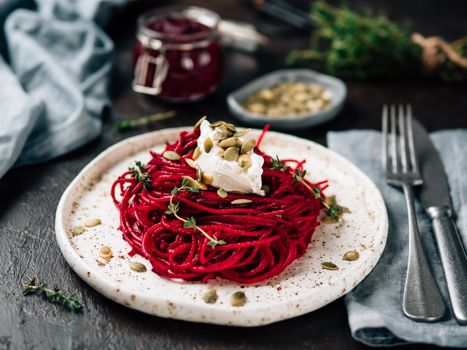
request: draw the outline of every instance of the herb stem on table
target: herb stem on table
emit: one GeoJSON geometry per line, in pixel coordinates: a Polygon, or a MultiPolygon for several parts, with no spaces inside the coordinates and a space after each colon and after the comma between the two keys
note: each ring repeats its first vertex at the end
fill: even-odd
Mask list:
{"type": "Polygon", "coordinates": [[[35,277],[29,283],[23,283],[22,287],[24,296],[33,294],[41,296],[44,299],[52,303],[62,305],[73,311],[80,311],[84,308],[82,304],[76,297],[76,293],[67,293],[60,291],[60,289],[56,287],[54,288],[50,288],[45,284],[38,284],[35,277]]]}
{"type": "Polygon", "coordinates": [[[176,111],[163,111],[165,112],[156,113],[151,115],[135,118],[125,120],[121,120],[117,121],[115,125],[117,129],[121,131],[123,130],[127,130],[142,126],[144,126],[154,122],[169,119],[176,115],[176,111]]]}

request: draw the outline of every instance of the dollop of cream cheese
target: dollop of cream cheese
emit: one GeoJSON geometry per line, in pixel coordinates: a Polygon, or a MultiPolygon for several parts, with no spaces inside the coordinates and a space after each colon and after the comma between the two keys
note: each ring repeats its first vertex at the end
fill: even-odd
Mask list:
{"type": "MultiPolygon", "coordinates": [[[[215,187],[224,189],[226,191],[236,191],[244,193],[252,193],[264,196],[266,194],[261,190],[262,184],[262,177],[264,159],[252,151],[248,152],[251,159],[251,165],[246,169],[241,168],[236,160],[226,160],[217,154],[223,150],[219,145],[219,141],[213,140],[218,128],[213,129],[208,121],[204,120],[200,126],[200,135],[197,141],[201,153],[195,163],[200,168],[202,172],[213,177],[213,181],[211,185],[215,187]],[[213,146],[209,153],[206,153],[204,149],[204,141],[209,137],[213,142],[213,146]]],[[[241,142],[254,138],[247,133],[246,135],[239,137],[241,142]]]]}

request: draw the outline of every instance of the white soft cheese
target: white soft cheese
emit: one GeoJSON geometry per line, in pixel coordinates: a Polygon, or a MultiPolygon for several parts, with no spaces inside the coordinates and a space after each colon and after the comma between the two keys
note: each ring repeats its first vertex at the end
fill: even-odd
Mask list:
{"type": "MultiPolygon", "coordinates": [[[[224,150],[218,145],[218,141],[213,138],[217,128],[212,130],[209,123],[206,119],[200,126],[200,136],[197,141],[198,147],[200,148],[201,154],[196,161],[196,165],[199,166],[202,172],[213,177],[213,181],[212,186],[223,189],[227,191],[238,191],[244,193],[254,193],[260,195],[266,194],[261,189],[262,185],[262,181],[261,177],[263,172],[262,167],[264,162],[263,158],[252,151],[248,153],[251,158],[251,164],[246,170],[241,168],[236,160],[228,161],[219,156],[218,153],[224,150]],[[213,142],[213,147],[209,153],[204,152],[204,140],[209,137],[213,142]]],[[[253,137],[247,135],[238,138],[243,142],[253,137]]]]}

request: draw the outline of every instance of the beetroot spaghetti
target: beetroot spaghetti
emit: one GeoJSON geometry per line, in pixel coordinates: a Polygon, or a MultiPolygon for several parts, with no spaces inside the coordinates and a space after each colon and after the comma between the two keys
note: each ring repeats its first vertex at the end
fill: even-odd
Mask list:
{"type": "Polygon", "coordinates": [[[258,143],[253,151],[264,159],[262,183],[267,195],[232,193],[219,194],[219,189],[195,180],[199,175],[193,165],[193,155],[200,132],[199,126],[190,132],[183,131],[176,142],[167,145],[163,153],[151,152],[152,159],[146,164],[138,163],[118,178],[112,186],[111,193],[120,214],[120,229],[124,238],[132,247],[131,254],[139,254],[149,260],[155,273],[161,276],[192,281],[205,281],[218,278],[244,283],[255,283],[277,275],[305,253],[319,221],[321,209],[325,209],[328,215],[332,209],[327,205],[322,192],[327,186],[326,182],[312,183],[305,179],[304,162],[293,160],[279,160],[260,151],[258,143]]]}

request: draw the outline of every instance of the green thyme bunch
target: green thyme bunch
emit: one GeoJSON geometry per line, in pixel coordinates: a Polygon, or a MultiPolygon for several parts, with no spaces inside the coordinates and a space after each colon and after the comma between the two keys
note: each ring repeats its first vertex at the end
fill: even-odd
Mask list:
{"type": "Polygon", "coordinates": [[[408,26],[396,24],[383,15],[373,13],[369,10],[361,15],[346,5],[332,6],[321,0],[314,3],[311,15],[315,23],[315,28],[309,49],[292,51],[287,58],[287,64],[293,64],[309,60],[322,62],[326,70],[331,74],[345,77],[366,79],[373,78],[418,75],[425,71],[448,80],[464,80],[467,76],[467,37],[459,40],[450,45],[438,37],[419,40],[415,39],[408,26]]]}

